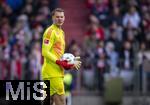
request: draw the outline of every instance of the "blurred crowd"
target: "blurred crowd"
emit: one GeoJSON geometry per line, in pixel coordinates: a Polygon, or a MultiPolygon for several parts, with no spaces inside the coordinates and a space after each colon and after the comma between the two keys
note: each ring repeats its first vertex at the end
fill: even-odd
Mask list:
{"type": "Polygon", "coordinates": [[[56,8],[58,4],[58,0],[0,0],[0,52],[0,79],[4,80],[5,79],[36,79],[40,78],[41,64],[42,66],[41,48],[42,36],[44,29],[52,23],[52,22],[50,14],[52,10],[56,8]]]}
{"type": "MultiPolygon", "coordinates": [[[[81,85],[86,89],[92,90],[97,89],[103,90],[105,80],[109,79],[109,77],[114,77],[119,76],[123,78],[126,89],[133,88],[134,84],[134,79],[135,73],[139,80],[139,86],[142,90],[143,78],[143,73],[146,73],[146,79],[150,81],[150,74],[148,74],[148,70],[150,73],[148,60],[150,60],[150,0],[85,0],[85,4],[89,13],[87,19],[86,31],[83,36],[84,36],[83,46],[81,46],[73,40],[68,46],[67,51],[72,53],[77,56],[80,55],[82,59],[83,65],[80,72],[81,72],[80,79],[81,80],[77,79],[78,72],[72,71],[75,79],[81,81],[81,85]]],[[[50,15],[50,12],[58,6],[58,0],[0,0],[0,66],[0,79],[39,79],[42,64],[41,49],[42,36],[44,29],[52,23],[50,15]]],[[[149,90],[150,90],[150,84],[146,83],[149,90]]],[[[77,81],[74,82],[75,86],[77,81]]]]}
{"type": "MultiPolygon", "coordinates": [[[[134,77],[138,70],[140,71],[144,69],[139,67],[143,65],[143,60],[146,59],[150,59],[150,17],[150,7],[149,9],[150,4],[150,0],[138,0],[87,0],[87,7],[90,11],[89,18],[89,24],[87,27],[87,32],[84,34],[86,35],[85,40],[85,44],[84,46],[86,55],[85,58],[89,60],[83,60],[86,61],[90,61],[88,62],[87,62],[87,66],[85,65],[90,75],[92,74],[89,72],[95,71],[95,75],[93,72],[93,78],[97,77],[97,84],[99,89],[103,89],[104,83],[105,80],[111,76],[112,77],[119,76],[123,78],[125,87],[126,89],[131,88],[133,88],[134,82],[135,82],[134,77]],[[88,66],[91,64],[90,68],[88,66]],[[93,61],[93,63],[90,62],[93,61]]],[[[141,74],[137,77],[142,79],[142,75],[141,74]]],[[[87,80],[88,76],[84,79],[87,80]]],[[[93,83],[91,86],[92,87],[93,83]]]]}
{"type": "Polygon", "coordinates": [[[87,18],[87,22],[86,31],[84,35],[84,42],[82,48],[74,40],[70,44],[70,51],[76,55],[81,55],[82,57],[83,66],[81,76],[81,82],[82,86],[86,89],[92,90],[97,89],[103,90],[104,88],[105,81],[114,77],[122,77],[125,89],[126,90],[133,90],[134,88],[138,88],[141,90],[145,89],[150,90],[150,85],[148,82],[150,79],[150,61],[149,63],[150,57],[150,0],[85,0],[85,4],[89,13],[87,18]]]}

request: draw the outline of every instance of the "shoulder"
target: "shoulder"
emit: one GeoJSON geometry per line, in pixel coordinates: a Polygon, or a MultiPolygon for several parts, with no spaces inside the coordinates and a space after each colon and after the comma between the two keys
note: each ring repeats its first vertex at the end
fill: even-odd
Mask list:
{"type": "Polygon", "coordinates": [[[63,33],[64,36],[65,34],[65,33],[61,28],[61,32],[63,33]]]}
{"type": "Polygon", "coordinates": [[[51,27],[48,27],[45,32],[44,34],[44,38],[45,37],[49,39],[52,35],[54,31],[55,30],[51,27]]]}

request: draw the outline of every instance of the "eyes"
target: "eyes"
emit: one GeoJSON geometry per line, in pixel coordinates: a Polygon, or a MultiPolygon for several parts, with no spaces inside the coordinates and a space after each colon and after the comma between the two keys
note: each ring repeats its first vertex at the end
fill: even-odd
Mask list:
{"type": "Polygon", "coordinates": [[[64,16],[56,16],[56,18],[64,18],[64,16]]]}

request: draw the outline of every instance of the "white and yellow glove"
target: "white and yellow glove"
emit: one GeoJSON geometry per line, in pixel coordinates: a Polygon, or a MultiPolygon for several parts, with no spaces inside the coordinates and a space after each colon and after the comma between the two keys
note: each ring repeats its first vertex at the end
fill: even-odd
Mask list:
{"type": "Polygon", "coordinates": [[[75,57],[74,62],[74,66],[78,71],[80,68],[82,63],[79,56],[78,56],[76,57],[75,57]]]}

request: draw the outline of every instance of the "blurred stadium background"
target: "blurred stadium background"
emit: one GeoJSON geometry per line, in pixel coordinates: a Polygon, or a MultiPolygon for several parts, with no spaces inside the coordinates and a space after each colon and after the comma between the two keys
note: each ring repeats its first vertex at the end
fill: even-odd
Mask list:
{"type": "Polygon", "coordinates": [[[150,33],[150,0],[0,0],[0,80],[27,80],[40,79],[40,73],[43,60],[41,56],[41,42],[44,29],[52,23],[50,14],[53,9],[60,7],[65,10],[66,20],[63,27],[66,34],[66,52],[70,52],[77,56],[80,55],[83,63],[81,69],[78,71],[68,71],[73,77],[71,85],[72,105],[104,105],[108,102],[107,104],[116,105],[120,103],[123,105],[150,105],[150,33]]]}

